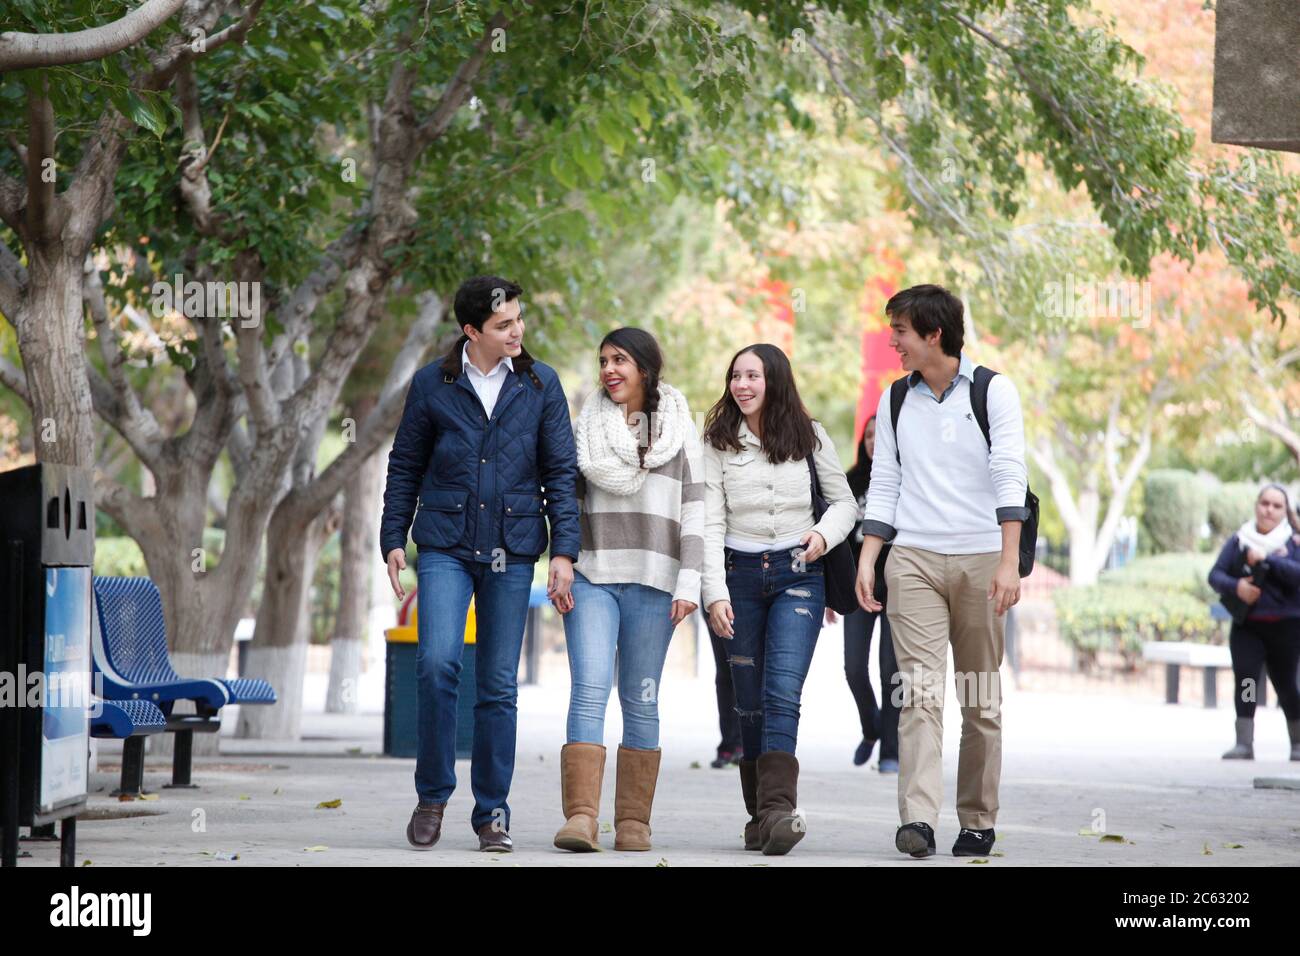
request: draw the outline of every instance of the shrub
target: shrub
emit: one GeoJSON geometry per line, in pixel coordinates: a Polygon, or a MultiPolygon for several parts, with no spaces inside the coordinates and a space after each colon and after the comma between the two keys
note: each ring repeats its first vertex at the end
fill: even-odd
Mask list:
{"type": "Polygon", "coordinates": [[[1102,572],[1099,583],[1108,586],[1121,586],[1152,591],[1186,594],[1204,602],[1210,602],[1218,598],[1208,584],[1208,573],[1214,562],[1214,555],[1194,552],[1173,552],[1137,558],[1122,568],[1102,572]]]}
{"type": "Polygon", "coordinates": [[[1164,640],[1214,643],[1221,633],[1219,623],[1212,619],[1207,602],[1185,592],[1156,590],[1137,586],[1108,583],[1084,587],[1060,588],[1054,594],[1060,636],[1082,652],[1086,659],[1094,657],[1099,650],[1110,649],[1122,655],[1131,666],[1140,658],[1143,642],[1164,640]]]}
{"type": "Polygon", "coordinates": [[[1259,492],[1259,486],[1253,482],[1228,482],[1221,485],[1211,494],[1208,504],[1208,518],[1214,540],[1218,547],[1247,520],[1253,515],[1254,504],[1259,492]]]}
{"type": "Polygon", "coordinates": [[[97,576],[130,577],[147,576],[147,570],[143,554],[135,541],[128,537],[98,537],[95,542],[95,549],[93,565],[93,574],[97,576]]]}
{"type": "Polygon", "coordinates": [[[1174,469],[1154,470],[1147,475],[1145,484],[1143,524],[1156,552],[1193,551],[1198,547],[1201,531],[1208,518],[1208,493],[1203,481],[1193,472],[1174,469]]]}

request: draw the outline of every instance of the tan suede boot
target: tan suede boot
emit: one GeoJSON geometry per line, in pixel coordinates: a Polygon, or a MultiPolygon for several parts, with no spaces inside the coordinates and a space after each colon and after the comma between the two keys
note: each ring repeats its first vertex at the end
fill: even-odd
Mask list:
{"type": "Polygon", "coordinates": [[[571,743],[563,746],[561,753],[561,779],[563,810],[567,821],[556,834],[553,844],[559,848],[579,852],[599,851],[598,836],[598,818],[606,749],[603,745],[588,743],[571,743]]]}
{"type": "Polygon", "coordinates": [[[615,806],[615,849],[622,851],[646,851],[651,849],[650,817],[659,769],[661,753],[660,749],[648,750],[628,748],[620,745],[618,749],[615,806]]]}

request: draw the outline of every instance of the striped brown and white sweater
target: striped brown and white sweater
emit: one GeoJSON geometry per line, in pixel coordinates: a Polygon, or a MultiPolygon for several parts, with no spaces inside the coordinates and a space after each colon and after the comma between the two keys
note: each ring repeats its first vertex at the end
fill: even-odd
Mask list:
{"type": "Polygon", "coordinates": [[[702,447],[693,422],[688,421],[682,446],[674,457],[649,471],[640,490],[631,495],[617,495],[600,488],[580,473],[577,487],[580,506],[581,548],[575,569],[595,584],[637,583],[668,592],[676,599],[699,605],[703,561],[704,493],[702,447]]]}

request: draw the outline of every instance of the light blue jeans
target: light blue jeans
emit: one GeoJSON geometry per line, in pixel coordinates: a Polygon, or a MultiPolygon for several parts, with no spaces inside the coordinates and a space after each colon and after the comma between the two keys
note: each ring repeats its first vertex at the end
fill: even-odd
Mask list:
{"type": "Polygon", "coordinates": [[[572,589],[574,608],[563,617],[571,676],[571,698],[567,722],[567,742],[603,743],[604,716],[616,674],[623,717],[623,747],[652,750],[658,747],[659,729],[657,700],[662,670],[674,628],[671,619],[672,596],[664,591],[638,584],[595,584],[575,571],[572,589]]]}

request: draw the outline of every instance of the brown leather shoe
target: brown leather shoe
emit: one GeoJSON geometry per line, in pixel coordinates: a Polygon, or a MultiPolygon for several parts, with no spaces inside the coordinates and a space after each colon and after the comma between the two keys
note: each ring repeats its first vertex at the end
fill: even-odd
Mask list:
{"type": "Polygon", "coordinates": [[[407,840],[413,848],[424,850],[431,849],[439,841],[446,803],[418,805],[413,813],[406,829],[407,840]]]}
{"type": "Polygon", "coordinates": [[[478,829],[479,843],[479,850],[485,852],[511,852],[514,847],[508,832],[504,830],[496,828],[494,823],[487,823],[478,829]]]}

